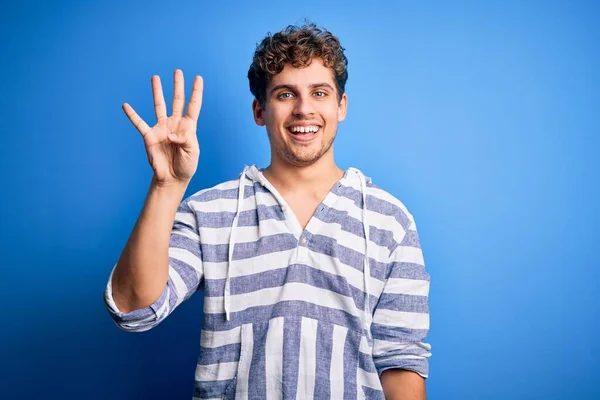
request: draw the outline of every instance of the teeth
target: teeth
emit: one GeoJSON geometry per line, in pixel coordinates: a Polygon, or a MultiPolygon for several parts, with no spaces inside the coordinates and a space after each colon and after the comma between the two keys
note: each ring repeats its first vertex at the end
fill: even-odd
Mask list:
{"type": "Polygon", "coordinates": [[[300,133],[317,132],[319,128],[318,126],[312,126],[302,127],[296,126],[290,128],[290,131],[296,133],[300,133]]]}

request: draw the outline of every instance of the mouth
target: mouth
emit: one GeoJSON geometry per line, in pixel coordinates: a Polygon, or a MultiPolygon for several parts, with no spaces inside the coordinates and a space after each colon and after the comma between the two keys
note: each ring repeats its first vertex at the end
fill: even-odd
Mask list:
{"type": "Polygon", "coordinates": [[[291,126],[286,128],[286,129],[293,139],[302,142],[306,142],[310,141],[316,137],[321,131],[322,127],[318,125],[313,125],[309,126],[291,126]]]}

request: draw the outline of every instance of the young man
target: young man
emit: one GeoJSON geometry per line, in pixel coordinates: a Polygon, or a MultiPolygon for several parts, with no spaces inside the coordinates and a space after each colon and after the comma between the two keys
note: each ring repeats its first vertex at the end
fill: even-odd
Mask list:
{"type": "Polygon", "coordinates": [[[197,167],[199,155],[196,125],[202,102],[203,80],[197,75],[185,117],[183,72],[175,70],[172,115],[168,118],[159,77],[152,78],[157,124],[151,128],[125,103],[124,111],[142,135],[154,174],[145,205],[128,242],[109,279],[105,294],[106,305],[117,325],[128,331],[145,331],[159,324],[183,301],[199,290],[204,292],[204,317],[200,354],[195,376],[194,398],[311,399],[424,399],[430,346],[423,342],[429,327],[428,300],[429,285],[413,217],[399,200],[376,186],[357,169],[342,170],[335,165],[332,145],[340,122],[346,118],[347,98],[344,89],[347,78],[347,60],[337,37],[309,23],[267,36],[257,48],[248,75],[256,124],[266,127],[271,146],[271,163],[267,168],[246,167],[239,178],[198,192],[182,201],[184,193],[197,167]]]}

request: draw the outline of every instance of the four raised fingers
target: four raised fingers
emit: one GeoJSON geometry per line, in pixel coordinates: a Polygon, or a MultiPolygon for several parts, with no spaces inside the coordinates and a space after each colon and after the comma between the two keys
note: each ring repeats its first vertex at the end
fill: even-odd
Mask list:
{"type": "MultiPolygon", "coordinates": [[[[187,117],[196,122],[199,116],[202,103],[203,89],[203,80],[201,76],[196,76],[194,80],[191,98],[187,110],[187,117]]],[[[183,72],[178,69],[174,73],[174,81],[173,116],[181,117],[185,103],[184,81],[183,72]]],[[[151,79],[154,103],[154,107],[157,120],[168,117],[160,78],[158,75],[153,75],[151,79]]],[[[128,103],[123,103],[123,109],[129,119],[139,132],[144,136],[151,129],[134,110],[128,103]]],[[[176,139],[176,142],[181,141],[176,139]]]]}

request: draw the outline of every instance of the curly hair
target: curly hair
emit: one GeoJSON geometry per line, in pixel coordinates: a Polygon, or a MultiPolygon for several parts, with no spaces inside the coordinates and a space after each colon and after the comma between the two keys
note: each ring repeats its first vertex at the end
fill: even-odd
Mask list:
{"type": "Polygon", "coordinates": [[[250,90],[263,108],[266,101],[266,89],[272,77],[281,72],[286,64],[290,64],[294,67],[301,68],[309,66],[314,58],[322,58],[324,65],[332,70],[334,74],[338,98],[340,102],[345,91],[345,87],[348,77],[347,66],[348,62],[338,38],[328,31],[317,27],[314,23],[306,22],[303,26],[296,26],[292,25],[274,34],[269,33],[256,48],[251,66],[248,72],[250,90]]]}

